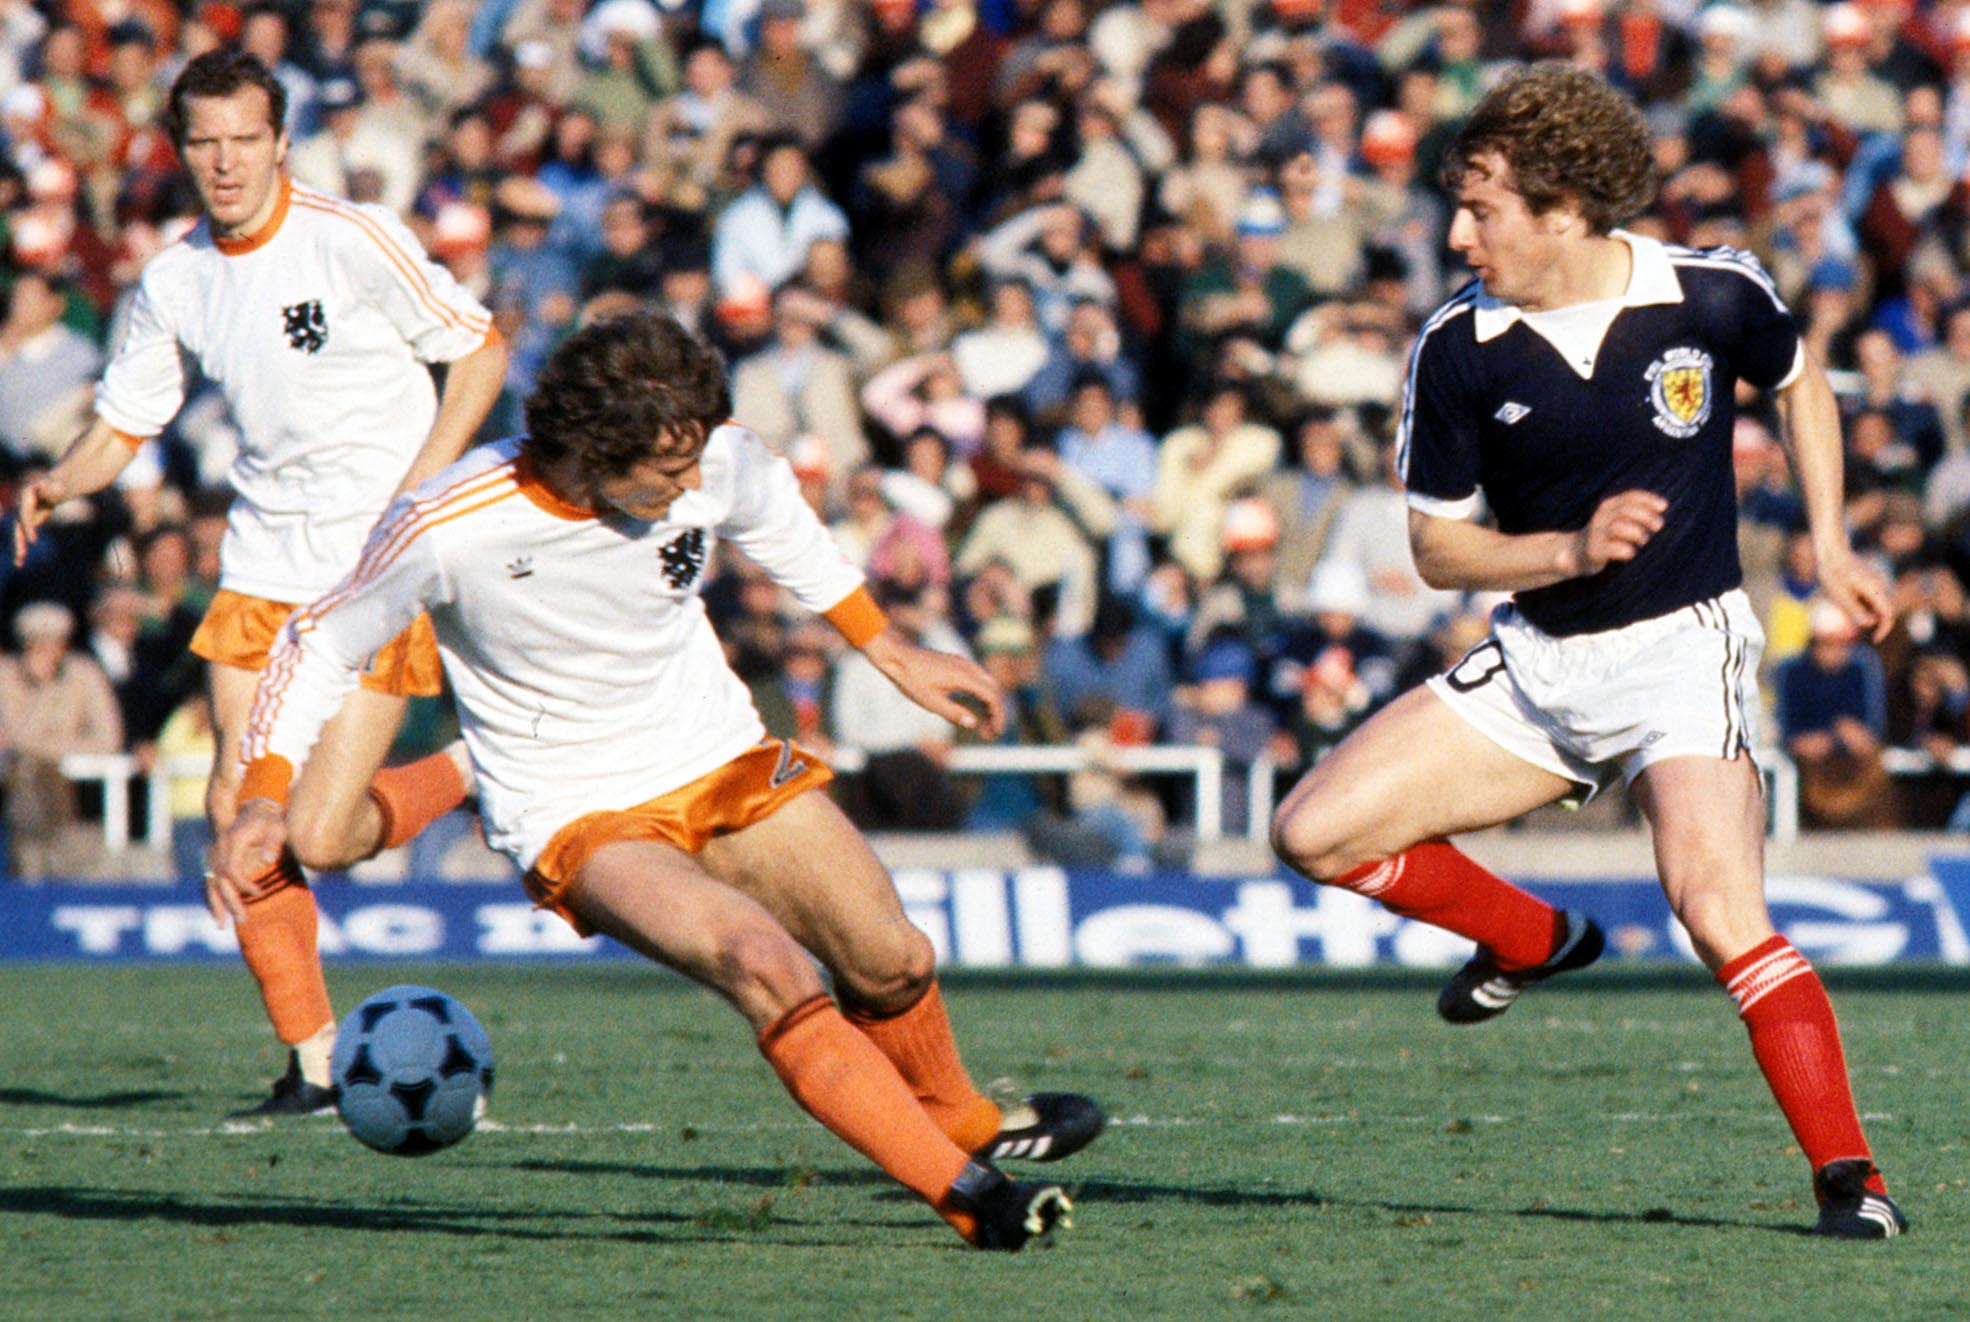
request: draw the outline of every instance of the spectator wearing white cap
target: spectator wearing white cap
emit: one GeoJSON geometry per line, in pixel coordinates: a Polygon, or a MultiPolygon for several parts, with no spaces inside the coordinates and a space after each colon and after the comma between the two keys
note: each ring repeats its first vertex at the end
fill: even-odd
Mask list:
{"type": "Polygon", "coordinates": [[[1746,10],[1733,3],[1711,4],[1698,15],[1694,28],[1699,46],[1692,66],[1690,84],[1680,103],[1685,115],[1693,117],[1715,109],[1737,88],[1745,83],[1753,50],[1754,23],[1746,10]]]}
{"type": "Polygon", "coordinates": [[[61,759],[69,754],[114,752],[123,746],[122,724],[113,690],[97,661],[69,650],[77,621],[67,606],[42,600],[23,607],[13,622],[20,645],[18,654],[0,657],[0,745],[7,752],[5,780],[11,873],[18,879],[37,880],[73,861],[72,841],[66,837],[76,818],[75,788],[60,772],[61,759]]]}
{"type": "Polygon", "coordinates": [[[1203,362],[1219,338],[1236,333],[1254,339],[1269,348],[1278,348],[1290,323],[1305,305],[1312,291],[1304,273],[1285,259],[1281,237],[1287,230],[1288,215],[1278,196],[1269,190],[1257,190],[1247,199],[1236,218],[1234,241],[1229,251],[1212,252],[1184,283],[1181,301],[1179,347],[1193,362],[1203,362]]]}
{"type": "Polygon", "coordinates": [[[1813,93],[1832,120],[1854,133],[1900,133],[1903,123],[1901,99],[1894,86],[1876,74],[1871,66],[1869,50],[1872,35],[1866,13],[1854,0],[1839,0],[1823,9],[1819,23],[1825,48],[1824,70],[1813,81],[1813,93]]]}
{"type": "Polygon", "coordinates": [[[571,103],[591,113],[600,125],[642,129],[651,107],[678,89],[681,80],[671,45],[661,39],[661,21],[647,0],[602,0],[583,23],[581,44],[587,63],[571,103]]]}
{"type": "Polygon", "coordinates": [[[1387,639],[1358,619],[1367,597],[1366,581],[1352,566],[1327,565],[1318,572],[1308,595],[1308,615],[1295,619],[1285,633],[1283,645],[1266,678],[1267,695],[1293,739],[1298,762],[1308,766],[1388,700],[1401,687],[1402,666],[1387,639]]]}
{"type": "Polygon", "coordinates": [[[1781,63],[1791,72],[1805,71],[1819,59],[1821,52],[1820,13],[1822,6],[1814,0],[1746,0],[1745,7],[1751,30],[1748,40],[1754,62],[1769,60],[1781,63]]]}
{"type": "Polygon", "coordinates": [[[1891,829],[1898,824],[1894,787],[1880,760],[1886,732],[1886,680],[1879,654],[1835,604],[1823,598],[1815,601],[1810,611],[1811,640],[1806,650],[1780,663],[1774,674],[1777,722],[1785,750],[1800,769],[1802,814],[1808,823],[1820,829],[1891,829]]]}
{"type": "Polygon", "coordinates": [[[580,43],[586,0],[520,0],[500,29],[500,44],[512,51],[516,65],[522,61],[522,48],[528,48],[527,59],[530,67],[537,62],[545,71],[545,95],[552,104],[564,105],[571,100],[581,73],[580,43]]]}

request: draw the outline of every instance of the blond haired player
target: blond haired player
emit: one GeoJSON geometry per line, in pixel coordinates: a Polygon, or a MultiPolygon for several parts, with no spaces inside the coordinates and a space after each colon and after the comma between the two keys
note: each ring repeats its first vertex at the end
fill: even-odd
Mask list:
{"type": "MultiPolygon", "coordinates": [[[[206,806],[215,833],[231,822],[238,787],[238,742],[266,651],[286,616],[342,578],[392,497],[454,460],[471,440],[501,390],[507,356],[485,310],[425,254],[394,215],[297,186],[283,174],[285,90],[254,57],[223,49],[193,59],[173,85],[168,108],[176,143],[206,211],[202,224],[143,268],[126,335],[99,384],[94,420],[49,474],[23,489],[14,533],[17,563],[56,504],[102,490],[175,415],[186,397],[185,354],[221,387],[242,435],[217,597],[190,645],[209,665],[217,753],[206,806]],[[426,364],[449,363],[441,396],[426,364]]],[[[328,1065],[335,1023],[316,949],[317,907],[293,859],[282,857],[240,890],[239,941],[278,1037],[291,1048],[288,1070],[265,1101],[244,1114],[305,1114],[332,1105],[328,1065]]],[[[322,866],[343,866],[404,840],[467,794],[463,754],[449,750],[322,800],[319,829],[336,839],[322,866]]],[[[359,692],[324,733],[320,763],[379,765],[400,722],[407,695],[437,692],[439,675],[427,625],[407,623],[405,635],[379,645],[359,692]]]]}
{"type": "Polygon", "coordinates": [[[432,621],[476,775],[487,838],[523,869],[529,894],[583,931],[604,933],[718,991],[753,1027],[759,1047],[801,1107],[936,1208],[971,1244],[1008,1251],[1049,1232],[1069,1208],[1058,1186],[1012,1182],[988,1163],[1006,1155],[1055,1160],[1088,1143],[1103,1124],[1094,1102],[1072,1094],[1036,1094],[1008,1117],[973,1086],[958,1055],[935,979],[931,942],[908,921],[887,872],[822,788],[832,775],[810,752],[769,738],[710,626],[698,592],[717,537],[726,537],[807,608],[823,614],[907,696],[949,721],[994,732],[1003,718],[1000,692],[972,660],[918,648],[889,626],[855,570],[803,499],[790,466],[727,416],[731,397],[718,354],[669,318],[640,313],[586,326],[556,351],[527,406],[528,435],[477,449],[395,506],[348,579],[292,619],[261,682],[249,722],[240,812],[214,851],[221,903],[285,844],[308,862],[316,849],[314,800],[363,785],[374,768],[344,761],[317,775],[316,738],[355,686],[363,658],[424,611],[432,621]],[[833,974],[831,998],[815,959],[833,974]]]}

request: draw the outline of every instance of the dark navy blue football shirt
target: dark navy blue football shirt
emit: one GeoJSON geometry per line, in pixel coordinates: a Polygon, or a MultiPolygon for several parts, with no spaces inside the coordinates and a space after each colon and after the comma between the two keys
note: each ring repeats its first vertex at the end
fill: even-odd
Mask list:
{"type": "Polygon", "coordinates": [[[1741,379],[1764,389],[1788,385],[1804,363],[1796,325],[1767,275],[1751,255],[1734,249],[1687,250],[1617,231],[1634,253],[1629,288],[1617,301],[1529,314],[1489,297],[1474,280],[1431,316],[1413,349],[1398,436],[1399,467],[1411,507],[1438,517],[1471,518],[1487,503],[1500,531],[1512,534],[1578,530],[1610,494],[1647,488],[1667,498],[1664,526],[1631,561],[1612,563],[1596,574],[1514,594],[1522,614],[1541,629],[1559,635],[1601,631],[1659,616],[1733,589],[1741,583],[1732,456],[1735,387],[1741,379]]]}

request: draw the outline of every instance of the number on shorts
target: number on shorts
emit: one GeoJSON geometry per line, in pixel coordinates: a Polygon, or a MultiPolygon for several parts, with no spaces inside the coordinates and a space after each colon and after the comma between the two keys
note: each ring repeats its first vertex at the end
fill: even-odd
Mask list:
{"type": "Polygon", "coordinates": [[[1445,676],[1446,683],[1457,692],[1468,692],[1480,687],[1505,668],[1501,647],[1495,638],[1488,638],[1464,654],[1445,676]]]}

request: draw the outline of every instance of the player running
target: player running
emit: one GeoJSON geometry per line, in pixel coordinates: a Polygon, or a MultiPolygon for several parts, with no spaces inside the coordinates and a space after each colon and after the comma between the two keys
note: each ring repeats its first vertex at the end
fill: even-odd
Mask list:
{"type": "Polygon", "coordinates": [[[1414,559],[1432,587],[1514,592],[1492,617],[1492,633],[1445,674],[1396,700],[1314,767],[1283,801],[1272,830],[1275,850],[1295,870],[1475,940],[1480,950],[1441,994],[1439,1012],[1455,1024],[1501,1015],[1525,987],[1596,960],[1605,938],[1590,918],[1555,910],[1476,865],[1445,838],[1494,825],[1566,796],[1590,795],[1620,774],[1646,816],[1667,900],[1747,1025],[1755,1058],[1812,1167],[1820,1234],[1885,1239],[1906,1230],[1859,1125],[1833,1010],[1812,965],[1772,928],[1763,895],[1763,783],[1753,760],[1761,629],[1740,585],[1731,448],[1737,383],[1774,390],[1809,517],[1821,592],[1879,641],[1893,622],[1887,587],[1851,550],[1843,522],[1841,434],[1834,396],[1767,276],[1747,253],[1674,248],[1613,228],[1648,205],[1655,192],[1647,129],[1636,108],[1593,73],[1546,63],[1509,77],[1474,110],[1446,157],[1445,178],[1459,198],[1449,240],[1479,275],[1428,320],[1413,351],[1398,440],[1414,559]],[[1481,499],[1496,526],[1477,521],[1481,499]]]}
{"type": "MultiPolygon", "coordinates": [[[[286,90],[255,57],[227,48],[192,59],[169,91],[168,122],[205,212],[199,225],[144,266],[124,337],[98,386],[94,420],[49,473],[23,488],[13,536],[17,564],[56,505],[103,490],[185,402],[187,354],[222,391],[241,434],[218,592],[190,647],[208,662],[216,753],[205,806],[216,836],[233,818],[246,713],[273,637],[297,604],[313,600],[350,570],[367,535],[394,496],[453,461],[471,441],[503,385],[507,354],[486,310],[432,261],[394,214],[307,189],[284,175],[286,90]],[[449,364],[441,394],[426,364],[449,364]]],[[[273,860],[239,915],[239,942],[277,1036],[290,1047],[288,1068],[267,1099],[239,1115],[306,1115],[333,1106],[328,1066],[336,1024],[317,953],[318,909],[294,859],[273,860]]],[[[338,790],[318,801],[325,840],[317,865],[340,868],[402,842],[467,796],[469,768],[457,747],[338,790]]],[[[379,766],[394,738],[409,695],[439,692],[439,668],[426,623],[406,620],[402,636],[381,640],[350,703],[323,732],[321,762],[379,766]]]]}
{"type": "Polygon", "coordinates": [[[286,844],[306,863],[334,840],[317,832],[322,807],[367,782],[375,765],[310,755],[376,647],[428,610],[470,752],[488,840],[522,868],[528,893],[584,933],[604,933],[716,990],[751,1023],[761,1051],[802,1108],[929,1203],[973,1245],[1010,1251],[1064,1223],[1070,1203],[1058,1185],[1010,1181],[989,1163],[1014,1154],[1050,1161],[1077,1151],[1101,1131],[1102,1112],[1085,1096],[1039,1093],[1007,1116],[972,1085],[956,1049],[937,985],[931,942],[908,921],[886,870],[822,789],[833,775],[814,755],[766,733],[709,624],[698,592],[717,538],[726,537],[807,608],[823,614],[910,698],[953,723],[995,734],[1003,717],[1001,694],[971,660],[917,648],[890,627],[855,570],[801,497],[792,469],[728,416],[731,395],[718,354],[669,318],[640,313],[587,326],[556,350],[527,406],[528,435],[477,449],[394,507],[349,577],[288,624],[252,706],[239,814],[215,850],[215,903],[239,914],[266,859],[286,844]],[[833,998],[813,965],[816,958],[833,975],[833,998]]]}

